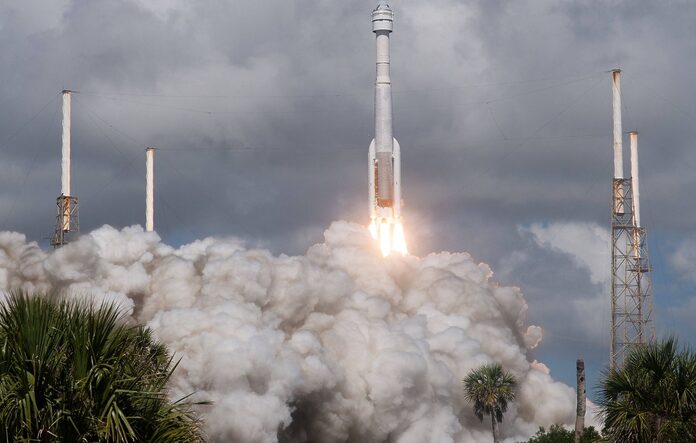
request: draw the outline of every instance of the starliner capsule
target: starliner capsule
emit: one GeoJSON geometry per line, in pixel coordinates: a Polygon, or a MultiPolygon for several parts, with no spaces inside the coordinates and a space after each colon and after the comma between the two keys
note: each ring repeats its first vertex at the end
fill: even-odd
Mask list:
{"type": "Polygon", "coordinates": [[[401,216],[401,184],[400,145],[393,136],[392,123],[392,100],[390,70],[390,34],[393,30],[393,12],[385,0],[382,0],[372,12],[372,28],[376,36],[376,71],[375,94],[375,136],[369,147],[369,193],[370,231],[373,237],[379,241],[383,255],[388,255],[393,251],[406,255],[407,251],[401,216]]]}

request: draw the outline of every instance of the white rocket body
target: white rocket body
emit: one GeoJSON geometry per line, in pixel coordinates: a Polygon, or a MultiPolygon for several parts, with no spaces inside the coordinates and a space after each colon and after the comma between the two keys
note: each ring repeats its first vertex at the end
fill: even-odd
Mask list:
{"type": "Polygon", "coordinates": [[[393,29],[393,13],[386,1],[381,1],[372,13],[373,31],[376,35],[376,71],[375,94],[375,136],[369,147],[368,176],[369,188],[370,229],[374,238],[379,240],[384,255],[388,255],[391,250],[406,254],[406,251],[401,222],[401,184],[400,145],[393,136],[392,117],[392,101],[390,71],[390,43],[389,36],[393,29]]]}

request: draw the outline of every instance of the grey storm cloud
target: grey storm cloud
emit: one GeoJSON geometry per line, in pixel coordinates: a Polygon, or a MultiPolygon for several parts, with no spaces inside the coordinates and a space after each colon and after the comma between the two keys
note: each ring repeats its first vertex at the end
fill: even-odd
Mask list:
{"type": "MultiPolygon", "coordinates": [[[[73,113],[73,186],[81,204],[81,226],[86,232],[107,223],[119,227],[144,222],[144,147],[157,146],[157,232],[172,245],[211,235],[233,235],[277,252],[300,253],[317,241],[332,220],[366,220],[365,162],[373,124],[374,41],[370,28],[371,1],[102,1],[3,2],[0,14],[0,229],[19,231],[45,246],[52,230],[59,185],[60,118],[59,90],[75,89],[73,113]]],[[[501,276],[506,284],[519,284],[530,300],[530,315],[537,324],[556,323],[560,307],[534,309],[559,287],[558,274],[543,269],[562,269],[570,282],[584,280],[586,291],[575,285],[573,297],[589,297],[598,291],[588,274],[561,253],[532,243],[517,227],[570,220],[607,226],[611,163],[610,68],[624,69],[624,128],[640,130],[644,218],[652,232],[680,240],[693,231],[696,207],[682,203],[696,191],[696,156],[690,133],[696,113],[691,74],[694,70],[696,4],[684,1],[524,1],[392,0],[396,19],[392,45],[395,134],[402,144],[406,230],[414,253],[461,249],[495,266],[509,264],[516,250],[538,255],[501,276]]]]}

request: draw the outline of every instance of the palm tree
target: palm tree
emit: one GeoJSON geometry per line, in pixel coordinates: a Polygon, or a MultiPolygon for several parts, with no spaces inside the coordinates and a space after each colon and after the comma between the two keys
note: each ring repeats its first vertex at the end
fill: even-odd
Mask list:
{"type": "Polygon", "coordinates": [[[661,342],[647,345],[633,350],[627,357],[622,367],[613,369],[605,373],[599,387],[601,399],[599,403],[606,434],[611,441],[660,443],[665,442],[696,442],[696,355],[689,348],[679,348],[676,338],[669,338],[661,342]]]}
{"type": "Polygon", "coordinates": [[[97,308],[83,303],[51,301],[57,297],[49,295],[30,296],[25,293],[14,293],[0,307],[0,441],[131,442],[139,441],[160,442],[201,442],[203,437],[199,422],[191,411],[192,403],[183,400],[172,402],[167,397],[166,385],[175,366],[163,345],[154,340],[147,328],[127,325],[124,318],[112,304],[97,308]]]}
{"type": "Polygon", "coordinates": [[[491,415],[493,439],[494,443],[498,443],[499,437],[498,424],[502,422],[503,416],[507,409],[507,404],[515,399],[516,380],[511,374],[503,370],[500,364],[495,363],[483,365],[471,371],[463,381],[465,390],[465,397],[474,404],[474,413],[482,422],[485,415],[491,415]]]}

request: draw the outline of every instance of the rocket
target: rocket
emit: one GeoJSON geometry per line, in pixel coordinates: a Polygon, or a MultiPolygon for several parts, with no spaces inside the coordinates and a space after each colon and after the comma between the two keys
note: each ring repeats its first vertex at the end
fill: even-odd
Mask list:
{"type": "Polygon", "coordinates": [[[372,28],[376,36],[376,71],[375,94],[375,135],[369,147],[368,172],[370,228],[371,235],[379,242],[383,255],[388,256],[392,251],[407,254],[401,218],[401,159],[399,142],[393,137],[392,120],[392,100],[390,70],[390,34],[393,30],[393,12],[385,0],[381,0],[372,13],[372,28]]]}

